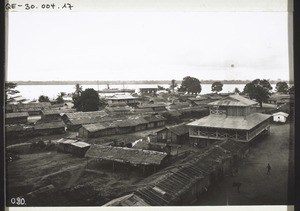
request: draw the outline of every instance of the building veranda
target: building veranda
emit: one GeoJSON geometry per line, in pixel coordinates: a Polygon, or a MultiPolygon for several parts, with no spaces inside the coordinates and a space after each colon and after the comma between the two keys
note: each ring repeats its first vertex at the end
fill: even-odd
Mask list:
{"type": "Polygon", "coordinates": [[[210,112],[210,114],[205,117],[187,124],[189,128],[190,145],[204,147],[208,145],[217,140],[224,140],[229,139],[241,142],[245,142],[247,143],[254,139],[258,135],[262,133],[270,133],[270,125],[271,115],[264,114],[260,113],[256,113],[255,107],[258,103],[252,100],[247,99],[237,94],[235,95],[231,95],[225,98],[208,104],[210,112]]]}

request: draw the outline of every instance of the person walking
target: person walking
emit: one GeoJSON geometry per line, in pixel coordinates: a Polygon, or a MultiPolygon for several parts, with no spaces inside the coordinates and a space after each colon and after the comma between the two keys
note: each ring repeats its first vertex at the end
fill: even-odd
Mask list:
{"type": "Polygon", "coordinates": [[[267,175],[269,175],[271,170],[271,167],[269,163],[268,164],[266,168],[267,168],[267,175]]]}

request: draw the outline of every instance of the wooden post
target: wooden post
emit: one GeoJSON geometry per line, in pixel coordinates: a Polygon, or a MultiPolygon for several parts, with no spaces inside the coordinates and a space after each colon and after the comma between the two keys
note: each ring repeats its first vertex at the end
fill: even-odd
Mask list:
{"type": "Polygon", "coordinates": [[[88,158],[86,158],[87,164],[86,163],[86,168],[88,168],[88,158]]]}
{"type": "Polygon", "coordinates": [[[115,170],[115,165],[113,160],[113,173],[115,170]]]}
{"type": "Polygon", "coordinates": [[[145,175],[145,166],[143,164],[143,175],[145,175]]]}

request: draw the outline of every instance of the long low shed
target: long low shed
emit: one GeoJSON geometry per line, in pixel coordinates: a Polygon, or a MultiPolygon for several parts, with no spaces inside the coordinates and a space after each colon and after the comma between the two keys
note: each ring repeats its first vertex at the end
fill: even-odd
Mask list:
{"type": "Polygon", "coordinates": [[[160,116],[145,116],[147,117],[142,117],[133,119],[115,120],[114,120],[107,122],[103,122],[91,124],[83,124],[81,128],[79,130],[79,136],[82,137],[89,138],[105,136],[109,135],[122,134],[131,133],[148,129],[156,128],[164,126],[165,124],[166,119],[164,117],[160,116]]]}
{"type": "Polygon", "coordinates": [[[134,166],[145,165],[159,165],[163,162],[164,158],[168,155],[166,153],[148,150],[137,149],[133,148],[119,147],[110,146],[96,145],[92,145],[86,153],[85,157],[90,158],[95,158],[97,159],[109,161],[121,163],[128,163],[134,166]]]}
{"type": "Polygon", "coordinates": [[[5,116],[5,124],[23,124],[27,123],[29,114],[27,113],[29,112],[19,112],[17,113],[6,113],[5,116]]]}

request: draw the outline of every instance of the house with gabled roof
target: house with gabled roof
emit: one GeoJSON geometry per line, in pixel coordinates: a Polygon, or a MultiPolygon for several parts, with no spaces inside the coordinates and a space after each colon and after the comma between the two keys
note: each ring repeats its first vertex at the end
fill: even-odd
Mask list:
{"type": "Polygon", "coordinates": [[[189,130],[190,144],[196,146],[204,147],[215,141],[220,140],[232,139],[233,140],[243,142],[249,142],[261,133],[265,132],[269,133],[270,129],[270,120],[271,115],[259,113],[256,113],[255,107],[258,103],[257,102],[243,97],[237,94],[235,94],[216,101],[212,102],[208,104],[210,112],[211,113],[207,116],[192,122],[188,124],[189,130]]]}
{"type": "Polygon", "coordinates": [[[171,143],[181,144],[185,142],[189,139],[189,132],[188,128],[185,123],[181,124],[180,124],[166,127],[161,130],[157,131],[157,140],[158,142],[171,143]]]}

